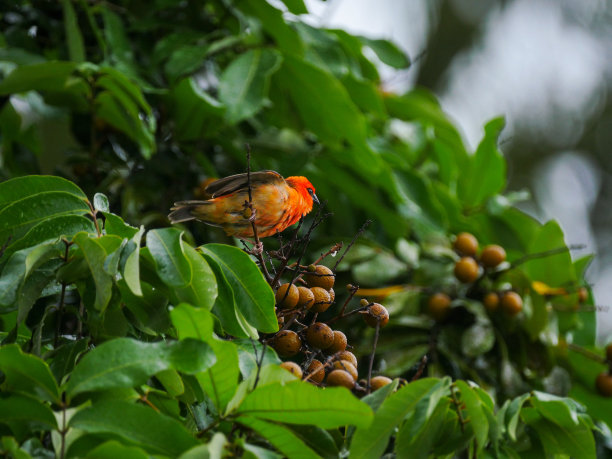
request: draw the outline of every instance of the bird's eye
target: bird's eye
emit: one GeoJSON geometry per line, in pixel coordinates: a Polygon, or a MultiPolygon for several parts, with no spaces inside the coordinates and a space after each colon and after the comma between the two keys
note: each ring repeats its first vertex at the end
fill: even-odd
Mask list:
{"type": "Polygon", "coordinates": [[[313,189],[311,188],[307,188],[308,193],[312,196],[314,193],[313,189]]]}

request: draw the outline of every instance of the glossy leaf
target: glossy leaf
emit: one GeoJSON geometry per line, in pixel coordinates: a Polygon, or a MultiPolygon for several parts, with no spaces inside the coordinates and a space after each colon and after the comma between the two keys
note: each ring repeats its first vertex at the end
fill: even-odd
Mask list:
{"type": "Polygon", "coordinates": [[[277,52],[266,49],[262,50],[258,49],[248,51],[242,54],[231,63],[220,77],[219,88],[219,98],[226,108],[225,118],[229,123],[234,124],[255,114],[267,104],[267,97],[270,75],[278,69],[280,64],[280,56],[277,52]]]}
{"type": "Polygon", "coordinates": [[[35,194],[52,191],[61,191],[69,193],[84,200],[88,199],[83,192],[77,185],[70,181],[60,177],[55,176],[33,175],[29,175],[10,179],[0,183],[0,209],[12,203],[35,194]]]}
{"type": "Polygon", "coordinates": [[[218,265],[232,289],[237,309],[241,312],[251,325],[263,332],[271,333],[278,331],[278,325],[274,309],[274,295],[259,269],[249,256],[239,249],[231,246],[219,244],[208,244],[199,248],[206,256],[218,265]]]}
{"type": "Polygon", "coordinates": [[[28,354],[23,353],[17,345],[13,344],[10,345],[0,346],[0,367],[6,378],[3,384],[3,390],[19,392],[29,396],[34,395],[42,399],[56,403],[60,403],[59,389],[55,380],[49,368],[45,362],[38,357],[28,354]]]}
{"type": "Polygon", "coordinates": [[[42,91],[46,90],[55,91],[65,89],[65,85],[68,78],[76,68],[76,64],[72,62],[49,61],[35,64],[19,66],[0,82],[0,95],[6,95],[33,90],[42,91]]]}
{"type": "Polygon", "coordinates": [[[374,51],[380,60],[384,63],[392,67],[399,69],[403,69],[409,67],[411,63],[407,55],[396,45],[389,40],[375,39],[371,39],[364,37],[359,37],[363,43],[374,51]]]}
{"type": "Polygon", "coordinates": [[[186,257],[182,240],[182,232],[174,228],[166,228],[164,229],[152,230],[147,233],[146,242],[149,250],[156,264],[156,270],[161,279],[170,287],[185,287],[191,282],[193,273],[191,265],[186,257]]]}
{"type": "Polygon", "coordinates": [[[83,37],[79,28],[77,16],[73,6],[70,0],[62,0],[62,5],[64,16],[64,22],[69,53],[70,60],[76,62],[81,62],[85,61],[85,55],[83,37]]]}
{"type": "Polygon", "coordinates": [[[84,458],[99,459],[115,459],[119,458],[126,459],[148,459],[150,456],[146,453],[144,449],[133,446],[127,446],[115,440],[109,440],[94,448],[84,458]]]}
{"type": "Polygon", "coordinates": [[[112,435],[154,454],[160,454],[175,457],[198,444],[197,440],[183,427],[181,423],[146,406],[117,400],[98,402],[78,412],[70,419],[69,426],[90,433],[112,435]]]}
{"type": "Polygon", "coordinates": [[[6,423],[10,425],[14,423],[27,425],[27,428],[38,431],[43,430],[56,429],[57,425],[55,417],[52,411],[48,405],[29,397],[13,394],[5,394],[0,399],[0,423],[6,423]]]}
{"type": "Polygon", "coordinates": [[[460,394],[460,399],[465,405],[465,411],[462,412],[466,419],[470,419],[470,426],[474,433],[478,452],[482,451],[486,443],[489,432],[489,423],[484,412],[484,408],[480,399],[467,382],[459,380],[454,383],[460,394]]]}
{"type": "Polygon", "coordinates": [[[140,281],[140,246],[142,237],[144,233],[144,227],[141,226],[139,230],[131,239],[128,243],[128,247],[124,251],[127,256],[122,255],[123,262],[122,273],[124,280],[134,295],[142,296],[142,291],[140,281]]]}
{"type": "Polygon", "coordinates": [[[192,273],[192,278],[190,283],[184,287],[177,288],[173,291],[179,301],[187,302],[197,307],[208,309],[212,309],[218,294],[217,281],[213,271],[204,257],[200,253],[190,246],[184,245],[184,251],[185,255],[191,267],[192,273]]]}
{"type": "Polygon", "coordinates": [[[206,343],[189,339],[177,342],[171,342],[145,343],[126,338],[119,338],[102,344],[86,355],[75,368],[66,386],[66,393],[71,397],[83,392],[105,390],[116,388],[133,387],[144,383],[152,375],[169,368],[188,373],[197,373],[210,367],[215,361],[214,353],[206,343]]]}
{"type": "Polygon", "coordinates": [[[83,257],[91,273],[92,278],[95,285],[95,296],[94,307],[98,310],[104,310],[110,300],[112,293],[112,279],[110,275],[104,271],[104,264],[106,259],[107,253],[101,244],[95,239],[90,238],[88,234],[84,233],[78,233],[74,238],[74,242],[79,246],[83,254],[83,257]]]}

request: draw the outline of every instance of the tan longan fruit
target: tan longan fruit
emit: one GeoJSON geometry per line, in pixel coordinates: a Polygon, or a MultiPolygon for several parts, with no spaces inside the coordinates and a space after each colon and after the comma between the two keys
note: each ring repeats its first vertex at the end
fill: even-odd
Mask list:
{"type": "Polygon", "coordinates": [[[372,327],[376,327],[379,322],[381,328],[385,326],[389,320],[389,316],[388,312],[385,307],[378,303],[374,303],[368,308],[366,313],[362,314],[364,320],[368,326],[372,327]]]}
{"type": "Polygon", "coordinates": [[[302,371],[299,365],[298,365],[294,362],[288,361],[280,363],[280,366],[288,371],[300,379],[302,378],[302,371]]]}
{"type": "Polygon", "coordinates": [[[344,333],[338,330],[333,330],[334,338],[332,345],[326,349],[326,354],[334,354],[345,350],[347,345],[347,339],[344,333]]]}
{"type": "Polygon", "coordinates": [[[276,303],[280,308],[287,309],[291,309],[295,307],[298,303],[299,297],[299,291],[297,287],[293,284],[286,283],[280,286],[277,291],[275,295],[276,303]],[[287,294],[288,288],[289,290],[287,294]]]}
{"type": "Polygon", "coordinates": [[[351,352],[346,350],[337,354],[335,358],[338,360],[344,360],[348,361],[354,365],[357,369],[358,365],[357,359],[356,356],[351,352]]]}
{"type": "Polygon", "coordinates": [[[588,300],[589,296],[589,293],[586,287],[580,287],[578,291],[578,298],[580,303],[584,303],[588,300]]]}
{"type": "Polygon", "coordinates": [[[393,380],[385,376],[376,376],[371,379],[370,384],[372,391],[375,391],[391,383],[392,381],[393,380]]]}
{"type": "Polygon", "coordinates": [[[314,359],[309,365],[307,369],[307,375],[311,375],[308,380],[318,383],[322,383],[325,376],[325,369],[323,364],[318,360],[314,359]]]}
{"type": "Polygon", "coordinates": [[[489,292],[484,296],[483,300],[484,308],[490,312],[492,312],[498,309],[500,301],[499,296],[496,292],[489,292]]]}
{"type": "Polygon", "coordinates": [[[304,279],[307,283],[309,287],[319,287],[323,288],[327,290],[331,289],[334,285],[335,279],[333,272],[327,267],[323,265],[311,265],[307,269],[308,273],[304,274],[304,279]]]}
{"type": "Polygon", "coordinates": [[[456,236],[455,243],[454,241],[453,247],[460,255],[465,256],[475,256],[477,252],[478,248],[478,240],[471,233],[463,232],[456,236]]]}
{"type": "Polygon", "coordinates": [[[443,320],[447,315],[450,309],[451,299],[448,295],[444,293],[439,292],[430,296],[428,300],[427,305],[428,313],[437,321],[443,320]]]}
{"type": "Polygon", "coordinates": [[[464,283],[472,283],[478,278],[479,274],[479,270],[478,265],[474,259],[470,257],[462,257],[455,265],[454,270],[454,274],[456,278],[460,281],[464,283]]]}
{"type": "Polygon", "coordinates": [[[328,292],[330,295],[330,303],[333,303],[335,300],[335,292],[333,288],[332,288],[328,290],[328,292]]]}
{"type": "Polygon", "coordinates": [[[353,378],[356,381],[358,378],[358,373],[356,367],[350,362],[346,360],[342,360],[338,361],[333,362],[333,368],[347,371],[353,378]]]}
{"type": "Polygon", "coordinates": [[[298,286],[299,297],[297,306],[301,308],[310,309],[313,305],[315,301],[315,297],[313,292],[309,288],[302,286],[298,286]]]}
{"type": "Polygon", "coordinates": [[[612,376],[607,372],[601,372],[597,377],[595,383],[596,388],[600,395],[607,397],[612,397],[612,376]]]}
{"type": "Polygon", "coordinates": [[[333,331],[329,326],[325,324],[320,322],[316,322],[308,328],[306,334],[307,342],[312,346],[319,349],[326,349],[332,345],[334,340],[334,335],[333,331]]]}
{"type": "Polygon", "coordinates": [[[336,369],[329,373],[326,381],[328,386],[342,386],[351,389],[355,386],[355,381],[351,375],[345,370],[336,369]]]}
{"type": "Polygon", "coordinates": [[[284,330],[277,333],[274,337],[272,341],[272,346],[280,356],[285,357],[293,356],[298,353],[301,348],[302,344],[301,340],[296,332],[289,330],[284,330]]]}
{"type": "Polygon", "coordinates": [[[484,267],[492,268],[496,267],[500,264],[505,261],[506,257],[506,253],[503,247],[496,245],[489,245],[482,249],[480,256],[480,260],[484,267]]]}
{"type": "Polygon", "coordinates": [[[326,311],[331,305],[331,298],[329,292],[325,289],[321,287],[312,287],[311,290],[314,295],[314,304],[310,309],[314,312],[318,312],[318,313],[326,311]]]}
{"type": "Polygon", "coordinates": [[[510,291],[504,293],[501,299],[501,307],[507,314],[511,316],[515,316],[522,310],[523,306],[523,302],[521,297],[516,292],[510,291]]]}

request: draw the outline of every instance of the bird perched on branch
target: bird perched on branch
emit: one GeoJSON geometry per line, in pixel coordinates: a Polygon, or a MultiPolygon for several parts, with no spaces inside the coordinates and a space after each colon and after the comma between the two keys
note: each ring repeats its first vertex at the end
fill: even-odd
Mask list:
{"type": "Polygon", "coordinates": [[[275,171],[265,170],[250,173],[252,207],[249,206],[249,186],[247,173],[237,174],[214,181],[206,187],[206,192],[212,194],[212,199],[201,201],[183,201],[175,203],[168,217],[172,224],[196,219],[210,225],[222,227],[228,235],[243,238],[253,238],[254,234],[251,222],[254,222],[259,237],[267,237],[283,231],[311,211],[314,203],[319,204],[315,189],[308,179],[301,176],[283,177],[275,171]]]}

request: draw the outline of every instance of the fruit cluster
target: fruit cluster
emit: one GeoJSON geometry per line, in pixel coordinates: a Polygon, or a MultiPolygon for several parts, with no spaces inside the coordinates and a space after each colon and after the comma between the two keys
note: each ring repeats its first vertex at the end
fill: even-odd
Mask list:
{"type": "MultiPolygon", "coordinates": [[[[358,391],[376,390],[390,383],[391,379],[385,376],[377,376],[364,380],[359,380],[358,361],[348,344],[346,335],[342,331],[332,329],[329,324],[348,315],[355,313],[361,314],[366,324],[372,328],[383,327],[389,322],[389,314],[384,306],[362,299],[359,308],[345,314],[343,309],[340,314],[326,323],[317,320],[318,315],[328,310],[335,301],[335,274],[325,265],[310,265],[305,268],[293,281],[280,285],[275,294],[276,302],[276,311],[280,330],[267,340],[282,359],[293,359],[284,361],[281,366],[299,378],[320,386],[341,386],[358,391]],[[309,325],[304,324],[305,319],[311,320],[309,325]]],[[[357,289],[349,284],[350,299],[357,289]]]]}
{"type": "MultiPolygon", "coordinates": [[[[479,243],[474,235],[466,232],[457,235],[454,242],[453,247],[459,258],[455,263],[453,271],[455,277],[460,283],[473,286],[484,278],[490,279],[504,267],[506,259],[506,253],[503,247],[496,245],[488,245],[479,252],[479,243]]],[[[521,296],[510,288],[505,288],[500,290],[476,289],[471,294],[476,293],[488,312],[494,313],[501,307],[502,311],[512,318],[522,312],[523,304],[521,296]]],[[[427,299],[427,312],[437,321],[443,321],[450,311],[452,299],[448,293],[442,292],[436,292],[427,299]]]]}

